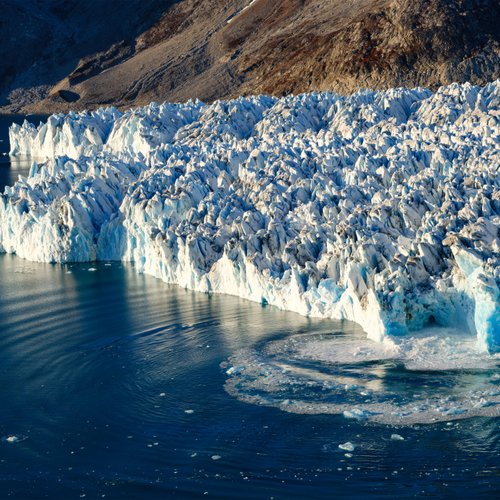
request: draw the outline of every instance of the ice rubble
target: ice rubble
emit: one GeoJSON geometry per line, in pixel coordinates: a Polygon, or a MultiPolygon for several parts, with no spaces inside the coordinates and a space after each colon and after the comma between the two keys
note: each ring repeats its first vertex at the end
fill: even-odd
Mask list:
{"type": "Polygon", "coordinates": [[[0,250],[35,260],[61,262],[74,260],[115,259],[135,261],[138,270],[198,291],[227,293],[309,315],[350,319],[360,324],[372,339],[381,340],[432,324],[465,328],[477,335],[479,346],[494,352],[500,350],[500,242],[499,233],[500,211],[500,80],[480,88],[469,84],[444,86],[434,94],[424,89],[394,89],[383,92],[363,91],[347,97],[325,92],[278,98],[260,96],[213,103],[155,104],[122,113],[112,108],[86,113],[52,116],[45,125],[13,125],[10,131],[11,154],[29,154],[47,160],[33,165],[30,176],[5,189],[0,205],[0,250]]]}
{"type": "Polygon", "coordinates": [[[229,395],[247,403],[278,408],[283,411],[302,414],[335,414],[351,420],[362,422],[368,421],[399,426],[439,422],[474,417],[500,417],[500,392],[499,379],[500,353],[492,354],[480,351],[470,334],[460,334],[454,329],[433,327],[393,339],[393,342],[374,343],[365,338],[354,324],[343,325],[328,323],[319,325],[313,333],[301,332],[254,344],[236,351],[221,366],[228,376],[224,386],[229,395]]]}

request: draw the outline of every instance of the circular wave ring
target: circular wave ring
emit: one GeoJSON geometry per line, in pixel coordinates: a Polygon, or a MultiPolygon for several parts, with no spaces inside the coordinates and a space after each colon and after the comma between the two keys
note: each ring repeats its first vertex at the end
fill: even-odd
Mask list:
{"type": "Polygon", "coordinates": [[[446,421],[477,416],[500,417],[500,356],[476,351],[474,340],[451,330],[437,328],[385,343],[375,343],[359,335],[348,335],[338,332],[330,334],[305,334],[293,335],[238,351],[223,366],[228,376],[224,387],[228,393],[245,402],[279,408],[284,411],[306,414],[342,414],[347,418],[400,425],[446,421]]]}

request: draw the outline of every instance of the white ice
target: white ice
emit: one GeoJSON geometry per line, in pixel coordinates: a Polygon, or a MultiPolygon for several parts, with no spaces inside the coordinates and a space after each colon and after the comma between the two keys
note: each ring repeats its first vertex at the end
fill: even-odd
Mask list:
{"type": "MultiPolygon", "coordinates": [[[[428,330],[398,338],[390,347],[372,341],[353,329],[350,333],[300,333],[237,351],[224,366],[227,376],[225,387],[229,394],[247,403],[276,407],[284,411],[305,414],[337,414],[359,422],[369,421],[397,425],[411,425],[417,423],[429,423],[481,416],[486,417],[500,417],[500,392],[497,373],[500,362],[500,354],[491,354],[480,350],[457,330],[432,328],[428,330]]],[[[400,440],[400,434],[392,434],[390,440],[400,440]]]]}
{"type": "Polygon", "coordinates": [[[354,444],[350,442],[345,442],[347,443],[339,444],[338,446],[340,449],[351,452],[352,451],[354,451],[355,447],[355,445],[354,444]]]}
{"type": "Polygon", "coordinates": [[[457,327],[475,336],[480,350],[498,351],[500,346],[500,241],[499,237],[500,209],[500,80],[483,87],[454,84],[432,93],[424,89],[394,89],[383,92],[364,91],[346,97],[324,92],[277,98],[261,96],[212,103],[155,104],[123,113],[112,108],[85,113],[52,116],[45,125],[13,125],[10,131],[11,154],[29,154],[41,161],[33,163],[29,177],[6,189],[0,200],[0,250],[34,260],[56,262],[106,260],[134,261],[138,270],[197,291],[232,294],[306,315],[352,320],[361,325],[371,339],[387,342],[428,326],[457,327]]]}

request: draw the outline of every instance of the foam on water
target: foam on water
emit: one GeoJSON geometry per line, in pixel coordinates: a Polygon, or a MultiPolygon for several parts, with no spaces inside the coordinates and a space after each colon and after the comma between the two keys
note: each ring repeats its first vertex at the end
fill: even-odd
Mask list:
{"type": "Polygon", "coordinates": [[[370,341],[357,331],[294,335],[239,351],[224,366],[228,378],[225,385],[227,392],[245,402],[276,407],[288,412],[312,414],[340,414],[347,418],[391,424],[431,423],[480,416],[500,416],[500,390],[497,372],[500,362],[500,356],[488,354],[477,349],[474,338],[452,329],[430,328],[416,334],[399,338],[381,344],[370,341]]]}

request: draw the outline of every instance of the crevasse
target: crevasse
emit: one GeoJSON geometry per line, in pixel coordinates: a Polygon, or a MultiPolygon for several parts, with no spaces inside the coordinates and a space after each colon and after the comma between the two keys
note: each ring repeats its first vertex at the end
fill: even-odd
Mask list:
{"type": "Polygon", "coordinates": [[[33,164],[29,177],[6,189],[0,200],[0,250],[38,261],[60,262],[111,259],[134,261],[138,270],[194,290],[232,294],[309,315],[352,320],[360,324],[371,338],[379,341],[433,324],[456,327],[475,333],[482,350],[500,351],[500,309],[499,305],[500,219],[500,80],[480,88],[469,84],[444,86],[433,93],[424,89],[394,89],[383,92],[363,91],[347,97],[325,92],[278,98],[261,96],[211,103],[155,104],[122,113],[112,108],[53,116],[38,128],[28,123],[10,128],[11,154],[29,154],[42,160],[33,164]]]}

